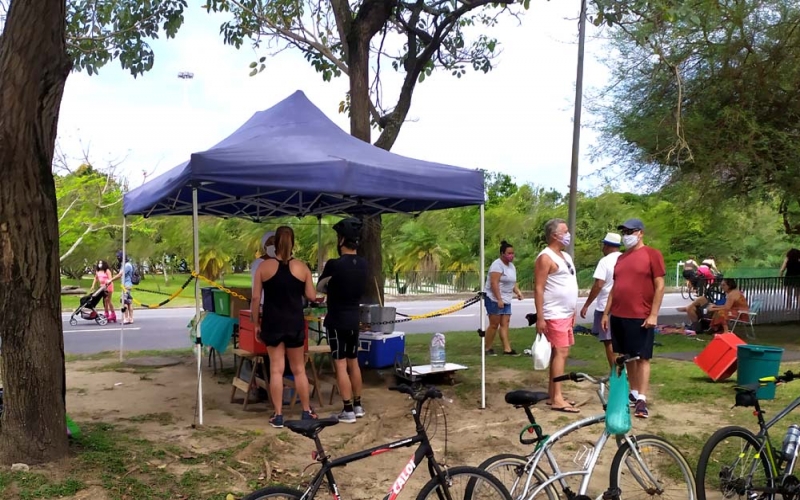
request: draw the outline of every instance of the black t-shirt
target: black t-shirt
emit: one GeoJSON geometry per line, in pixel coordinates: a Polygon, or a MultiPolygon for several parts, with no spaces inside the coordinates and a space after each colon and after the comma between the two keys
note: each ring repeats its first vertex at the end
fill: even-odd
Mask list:
{"type": "Polygon", "coordinates": [[[320,280],[330,277],[327,287],[327,299],[328,311],[323,325],[329,328],[357,330],[359,326],[360,301],[366,290],[369,269],[367,261],[361,256],[348,254],[328,261],[325,266],[320,280]]]}

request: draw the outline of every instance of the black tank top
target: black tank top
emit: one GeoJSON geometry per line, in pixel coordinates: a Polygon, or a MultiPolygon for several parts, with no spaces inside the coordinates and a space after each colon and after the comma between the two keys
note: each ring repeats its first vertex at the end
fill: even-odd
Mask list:
{"type": "Polygon", "coordinates": [[[278,261],[278,269],[273,277],[262,283],[264,300],[262,311],[261,327],[263,333],[290,333],[304,330],[303,298],[305,290],[305,283],[297,278],[291,273],[289,264],[278,261]]]}
{"type": "Polygon", "coordinates": [[[800,276],[800,261],[795,260],[793,261],[788,261],[785,272],[786,276],[790,276],[795,277],[800,276]]]}

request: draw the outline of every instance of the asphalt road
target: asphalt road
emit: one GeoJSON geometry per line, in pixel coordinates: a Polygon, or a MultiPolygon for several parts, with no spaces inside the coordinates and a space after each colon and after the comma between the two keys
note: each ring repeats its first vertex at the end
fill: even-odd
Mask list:
{"type": "MultiPolygon", "coordinates": [[[[124,350],[165,350],[191,347],[187,325],[194,313],[194,308],[170,308],[154,310],[136,310],[134,324],[124,326],[124,350]]],[[[119,350],[121,324],[111,324],[100,326],[93,321],[78,320],[78,326],[69,326],[70,313],[64,313],[62,317],[64,331],[65,349],[67,353],[80,354],[119,350]]],[[[478,330],[480,306],[476,304],[466,309],[441,317],[414,321],[398,324],[395,330],[407,333],[422,333],[478,330]]],[[[406,314],[419,314],[444,308],[452,305],[454,301],[433,300],[419,301],[390,302],[385,305],[396,307],[398,312],[406,314]]],[[[666,294],[660,313],[659,322],[663,324],[678,323],[685,317],[674,309],[688,303],[677,294],[666,294]]],[[[528,326],[524,316],[534,310],[533,299],[512,302],[511,327],[528,326]]],[[[586,322],[591,322],[591,307],[586,322]]],[[[581,308],[585,299],[581,298],[578,304],[581,308]]]]}

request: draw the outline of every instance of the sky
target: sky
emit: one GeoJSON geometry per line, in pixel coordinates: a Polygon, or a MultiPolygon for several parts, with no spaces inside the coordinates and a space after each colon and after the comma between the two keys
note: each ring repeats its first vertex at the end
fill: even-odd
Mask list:
{"type": "MultiPolygon", "coordinates": [[[[100,75],[72,74],[67,83],[60,113],[58,145],[72,165],[80,164],[86,151],[94,166],[118,165],[118,171],[127,177],[132,188],[153,177],[187,160],[191,153],[206,150],[234,131],[257,111],[267,109],[299,89],[341,128],[348,129],[348,117],[337,110],[348,88],[345,77],[325,83],[297,51],[288,50],[274,55],[245,46],[238,50],[224,44],[218,28],[225,19],[193,5],[186,13],[186,22],[175,39],[154,41],[155,63],[153,70],[135,79],[115,61],[100,70],[100,75]],[[250,78],[250,62],[267,55],[266,70],[250,78]],[[193,80],[179,80],[178,72],[193,72],[193,80]]],[[[518,183],[532,183],[563,192],[568,191],[577,57],[578,2],[536,0],[520,21],[507,17],[493,31],[503,50],[489,74],[470,72],[459,79],[441,70],[417,86],[408,118],[392,151],[406,156],[469,168],[480,168],[509,174],[518,183]]],[[[592,38],[593,26],[588,26],[584,85],[590,90],[602,86],[609,74],[596,58],[604,49],[602,43],[592,38]]],[[[595,189],[599,181],[588,174],[604,164],[591,164],[588,154],[597,137],[590,128],[582,127],[579,190],[595,189]]],[[[390,68],[383,79],[388,102],[395,96],[399,77],[390,68]]],[[[591,119],[584,110],[584,123],[591,119]]]]}

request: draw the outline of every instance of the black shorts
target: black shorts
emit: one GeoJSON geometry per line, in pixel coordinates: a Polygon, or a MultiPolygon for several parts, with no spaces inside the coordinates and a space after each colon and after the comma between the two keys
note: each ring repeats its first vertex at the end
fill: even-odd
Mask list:
{"type": "Polygon", "coordinates": [[[331,348],[331,353],[334,360],[351,359],[357,359],[357,355],[359,342],[359,331],[356,329],[344,329],[328,328],[328,341],[331,348]]]}
{"type": "Polygon", "coordinates": [[[267,333],[262,330],[260,336],[263,343],[269,347],[278,347],[281,343],[287,348],[297,348],[304,347],[305,343],[305,330],[299,330],[294,332],[282,333],[277,333],[271,332],[267,333]]]}
{"type": "Polygon", "coordinates": [[[655,336],[654,328],[643,328],[642,325],[646,319],[633,319],[610,316],[610,326],[613,352],[620,354],[624,354],[632,357],[637,356],[643,359],[651,359],[653,355],[654,334],[655,336]]]}

